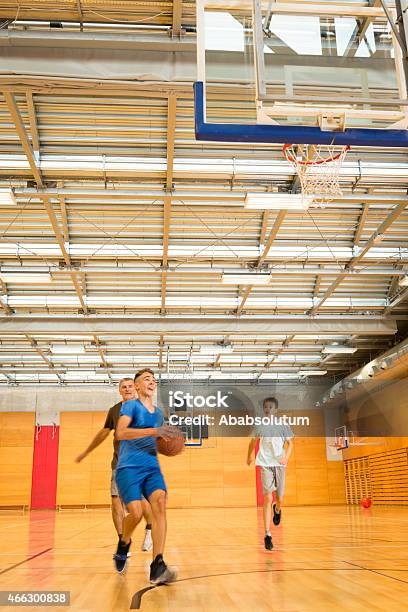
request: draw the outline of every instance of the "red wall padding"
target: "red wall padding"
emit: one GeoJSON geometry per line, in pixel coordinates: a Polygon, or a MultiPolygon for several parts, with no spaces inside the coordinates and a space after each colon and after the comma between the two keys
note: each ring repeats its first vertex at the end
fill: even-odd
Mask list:
{"type": "Polygon", "coordinates": [[[31,509],[55,509],[56,505],[57,476],[58,464],[59,426],[50,425],[41,427],[38,433],[35,430],[32,476],[31,509]]]}

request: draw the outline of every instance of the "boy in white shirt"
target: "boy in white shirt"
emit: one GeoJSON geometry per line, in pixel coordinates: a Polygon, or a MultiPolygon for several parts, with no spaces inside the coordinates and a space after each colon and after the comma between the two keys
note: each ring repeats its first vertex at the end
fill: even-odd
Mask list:
{"type": "Polygon", "coordinates": [[[273,510],[273,525],[279,525],[281,518],[281,508],[283,499],[286,473],[286,466],[293,449],[293,433],[288,425],[279,424],[278,409],[278,400],[274,397],[268,397],[263,400],[263,412],[266,417],[277,419],[278,423],[256,427],[248,448],[247,464],[251,465],[257,440],[260,440],[259,448],[256,458],[256,465],[261,468],[261,477],[264,497],[263,512],[265,531],[264,543],[267,550],[272,550],[273,546],[270,528],[273,510]],[[273,504],[273,492],[276,492],[276,502],[273,504]]]}

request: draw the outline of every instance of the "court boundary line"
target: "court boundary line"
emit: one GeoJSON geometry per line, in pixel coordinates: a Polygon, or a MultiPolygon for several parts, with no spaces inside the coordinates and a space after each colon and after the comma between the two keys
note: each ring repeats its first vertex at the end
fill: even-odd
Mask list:
{"type": "Polygon", "coordinates": [[[143,595],[149,591],[159,587],[167,587],[182,582],[206,578],[261,573],[287,572],[302,571],[339,571],[343,572],[352,571],[358,572],[365,571],[370,571],[398,581],[404,583],[408,583],[408,582],[373,570],[345,561],[346,564],[354,566],[354,569],[346,568],[307,568],[265,569],[236,572],[232,572],[194,576],[180,579],[168,584],[165,583],[161,584],[147,586],[134,593],[129,609],[140,609],[143,595]]]}
{"type": "MultiPolygon", "coordinates": [[[[402,578],[398,578],[387,574],[385,574],[377,570],[360,566],[352,562],[348,561],[346,561],[347,564],[360,568],[360,569],[368,571],[372,573],[377,574],[402,583],[404,584],[408,584],[408,580],[403,580],[402,578]]],[[[406,570],[402,570],[397,569],[393,570],[387,570],[390,571],[408,571],[406,570]]]]}
{"type": "Polygon", "coordinates": [[[10,571],[27,562],[33,559],[45,554],[54,549],[51,547],[47,549],[46,549],[19,562],[5,569],[0,571],[0,575],[2,575],[10,571]]]}

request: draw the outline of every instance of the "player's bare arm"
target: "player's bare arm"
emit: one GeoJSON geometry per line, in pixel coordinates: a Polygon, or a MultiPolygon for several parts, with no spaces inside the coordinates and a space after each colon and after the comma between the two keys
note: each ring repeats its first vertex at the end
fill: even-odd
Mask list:
{"type": "Polygon", "coordinates": [[[247,465],[250,466],[254,458],[254,451],[256,446],[257,438],[252,438],[250,441],[248,448],[247,459],[247,465]]]}
{"type": "Polygon", "coordinates": [[[129,416],[123,415],[119,419],[115,435],[116,440],[129,440],[147,437],[159,437],[168,440],[179,435],[179,431],[175,427],[167,426],[166,425],[156,428],[145,428],[137,429],[128,427],[132,420],[129,416]]]}
{"type": "Polygon", "coordinates": [[[111,430],[109,429],[103,428],[99,430],[85,451],[79,455],[75,458],[75,462],[79,463],[89,454],[103,442],[108,436],[111,430]]]}

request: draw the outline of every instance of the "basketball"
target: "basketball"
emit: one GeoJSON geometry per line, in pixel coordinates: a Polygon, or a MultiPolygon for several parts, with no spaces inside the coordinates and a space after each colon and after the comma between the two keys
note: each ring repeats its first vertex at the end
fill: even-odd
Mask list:
{"type": "Polygon", "coordinates": [[[157,449],[160,454],[167,456],[175,456],[180,454],[184,450],[185,442],[184,437],[182,435],[166,440],[162,438],[157,438],[157,449]]]}
{"type": "Polygon", "coordinates": [[[371,499],[369,498],[362,498],[360,503],[363,508],[367,508],[371,507],[372,503],[371,499]]]}

